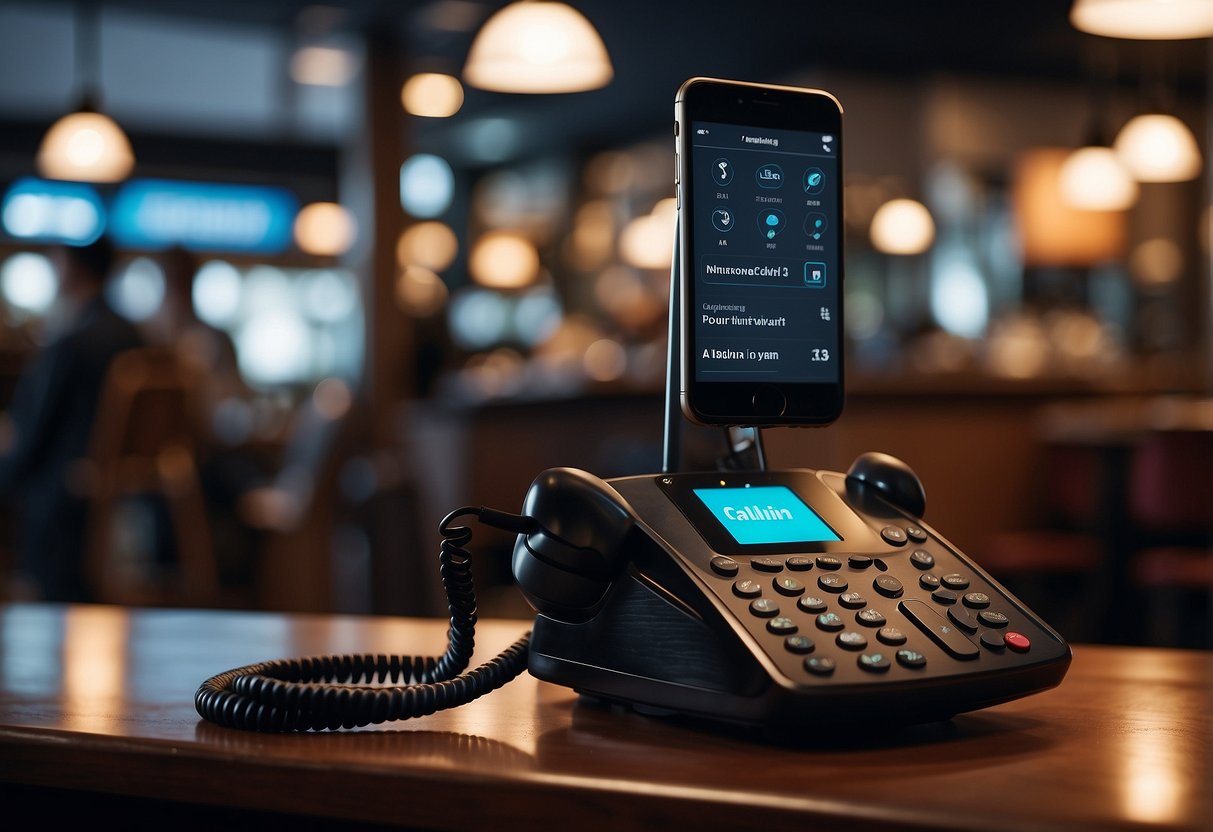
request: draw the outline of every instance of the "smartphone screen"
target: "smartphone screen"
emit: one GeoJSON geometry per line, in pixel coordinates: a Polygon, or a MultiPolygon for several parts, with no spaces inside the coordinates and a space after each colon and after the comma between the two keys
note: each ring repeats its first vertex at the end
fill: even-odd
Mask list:
{"type": "Polygon", "coordinates": [[[700,423],[752,425],[827,424],[839,416],[843,400],[841,111],[834,97],[819,91],[700,79],[685,84],[678,100],[683,408],[689,418],[700,423]]]}

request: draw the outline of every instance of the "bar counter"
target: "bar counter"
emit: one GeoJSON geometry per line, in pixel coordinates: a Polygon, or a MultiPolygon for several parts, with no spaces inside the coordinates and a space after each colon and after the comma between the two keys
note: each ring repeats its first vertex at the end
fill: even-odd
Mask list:
{"type": "MultiPolygon", "coordinates": [[[[479,830],[520,828],[757,830],[912,828],[1011,830],[1211,829],[1213,820],[1213,653],[1075,644],[1072,669],[1058,689],[939,723],[789,745],[760,740],[745,730],[709,730],[581,700],[570,690],[524,676],[461,708],[368,729],[305,734],[264,734],[221,728],[198,718],[192,699],[200,682],[225,670],[272,658],[354,653],[437,655],[444,649],[446,622],[433,619],[14,604],[0,606],[0,787],[6,823],[119,820],[125,828],[213,829],[216,824],[289,823],[295,828],[397,828],[479,830]]],[[[474,665],[498,653],[527,628],[526,620],[493,620],[480,623],[474,665]]]]}

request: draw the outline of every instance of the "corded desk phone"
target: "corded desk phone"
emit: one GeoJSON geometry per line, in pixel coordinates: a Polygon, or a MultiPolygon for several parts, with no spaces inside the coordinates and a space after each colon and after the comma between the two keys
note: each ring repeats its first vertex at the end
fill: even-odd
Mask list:
{"type": "MultiPolygon", "coordinates": [[[[841,249],[789,268],[764,261],[784,225],[803,228],[814,242],[841,219],[840,115],[836,99],[818,91],[711,81],[683,86],[715,97],[718,108],[695,132],[705,146],[700,153],[683,147],[680,192],[684,211],[693,179],[718,201],[735,165],[758,165],[756,174],[737,178],[730,204],[745,208],[743,185],[758,194],[764,240],[744,269],[701,254],[687,237],[673,251],[662,473],[602,479],[582,470],[553,467],[534,479],[519,515],[482,507],[457,508],[441,522],[440,571],[452,613],[447,650],[441,657],[346,655],[264,662],[220,674],[204,682],[194,697],[199,714],[220,725],[268,731],[338,729],[415,717],[477,699],[523,673],[650,714],[675,714],[787,733],[840,725],[929,721],[1019,698],[1060,684],[1072,657],[1063,639],[922,519],[926,507],[923,487],[905,462],[877,452],[861,455],[845,473],[803,469],[767,470],[758,428],[832,420],[842,399],[840,307],[841,249]],[[683,471],[683,373],[708,373],[683,351],[699,317],[713,327],[750,326],[763,303],[796,336],[752,354],[759,365],[768,356],[805,355],[822,384],[802,384],[805,369],[789,360],[751,384],[744,370],[728,370],[744,380],[702,384],[697,405],[712,411],[702,424],[724,424],[733,450],[709,470],[683,471]],[[491,661],[464,673],[472,655],[476,612],[464,516],[517,534],[512,563],[516,583],[538,614],[532,630],[491,661]],[[761,194],[783,185],[783,172],[769,148],[783,141],[782,165],[798,172],[811,212],[791,222],[761,194]],[[690,302],[679,262],[691,260],[715,269],[704,281],[704,301],[690,302]],[[827,133],[801,122],[801,110],[826,116],[827,133]],[[748,318],[699,315],[707,308],[745,311],[748,318]],[[771,277],[801,276],[803,281],[771,286],[771,277]],[[760,134],[761,158],[752,155],[755,128],[760,134]]],[[[710,330],[692,356],[741,364],[746,351],[726,345],[710,330]]],[[[709,243],[732,232],[733,207],[714,222],[710,203],[695,238],[709,243]]],[[[678,110],[683,141],[692,134],[696,106],[678,110]]],[[[784,209],[808,210],[789,198],[784,209]]]]}

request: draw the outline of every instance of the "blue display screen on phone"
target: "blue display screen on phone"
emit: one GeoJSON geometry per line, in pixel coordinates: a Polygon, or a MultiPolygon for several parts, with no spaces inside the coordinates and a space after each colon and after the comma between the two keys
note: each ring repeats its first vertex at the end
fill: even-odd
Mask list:
{"type": "Polygon", "coordinates": [[[788,486],[767,486],[715,488],[699,488],[692,491],[734,540],[739,545],[763,545],[787,543],[838,541],[842,539],[821,517],[808,506],[788,486]]]}

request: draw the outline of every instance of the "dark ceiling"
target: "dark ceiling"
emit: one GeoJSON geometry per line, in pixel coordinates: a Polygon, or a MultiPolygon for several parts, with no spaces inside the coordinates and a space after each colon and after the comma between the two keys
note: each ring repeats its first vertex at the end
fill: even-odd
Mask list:
{"type": "MultiPolygon", "coordinates": [[[[664,129],[671,119],[673,94],[685,78],[698,74],[775,82],[791,74],[826,77],[835,72],[898,79],[949,73],[1072,83],[1111,79],[1127,85],[1161,76],[1190,95],[1204,95],[1210,63],[1209,41],[1147,42],[1112,40],[1077,32],[1068,21],[1068,0],[1019,0],[1012,2],[869,0],[666,0],[572,0],[600,31],[615,64],[616,78],[604,89],[583,94],[546,96],[506,95],[469,90],[464,108],[454,120],[420,126],[418,136],[434,138],[479,116],[501,114],[525,122],[536,153],[546,152],[545,140],[580,146],[608,145],[664,129]]],[[[458,74],[476,29],[504,0],[323,0],[321,6],[301,0],[99,0],[107,8],[125,8],[155,15],[226,21],[295,30],[332,28],[371,32],[398,43],[404,72],[434,68],[458,74]]]]}

